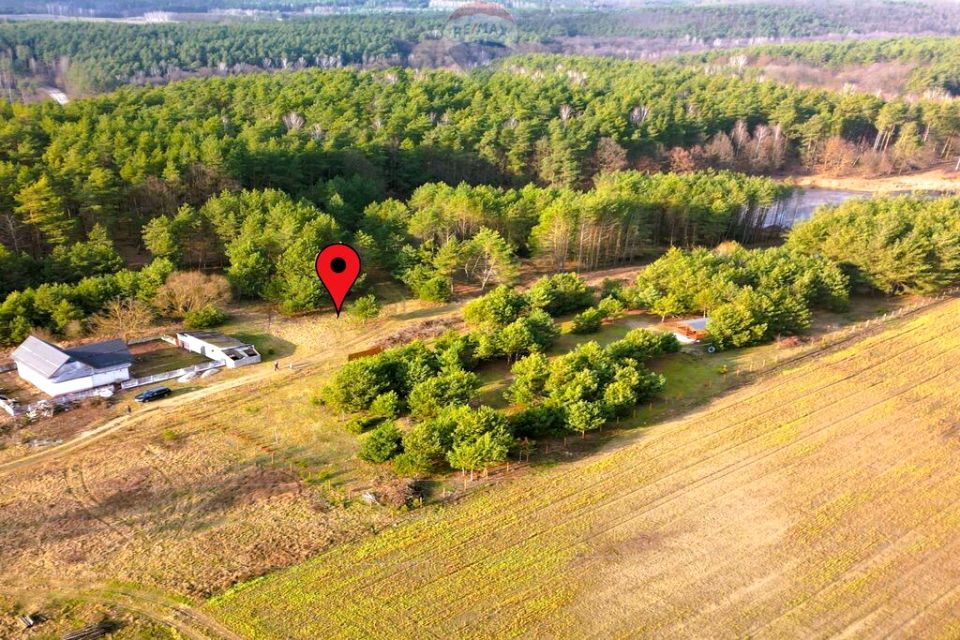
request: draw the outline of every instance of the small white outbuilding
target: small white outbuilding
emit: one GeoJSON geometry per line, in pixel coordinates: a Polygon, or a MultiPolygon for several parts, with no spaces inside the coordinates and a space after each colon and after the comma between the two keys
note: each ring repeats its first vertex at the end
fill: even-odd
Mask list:
{"type": "Polygon", "coordinates": [[[254,346],[220,333],[204,331],[178,333],[176,338],[178,346],[184,349],[222,363],[229,368],[233,368],[261,362],[261,356],[254,346]]]}

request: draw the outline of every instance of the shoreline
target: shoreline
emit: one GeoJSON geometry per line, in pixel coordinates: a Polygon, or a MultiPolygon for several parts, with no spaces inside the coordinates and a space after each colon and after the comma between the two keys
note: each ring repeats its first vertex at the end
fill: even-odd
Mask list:
{"type": "Polygon", "coordinates": [[[912,191],[940,191],[960,193],[960,173],[947,168],[937,168],[895,176],[868,178],[853,176],[836,177],[821,175],[797,176],[788,176],[778,179],[782,184],[794,187],[800,187],[884,194],[908,193],[912,191]]]}

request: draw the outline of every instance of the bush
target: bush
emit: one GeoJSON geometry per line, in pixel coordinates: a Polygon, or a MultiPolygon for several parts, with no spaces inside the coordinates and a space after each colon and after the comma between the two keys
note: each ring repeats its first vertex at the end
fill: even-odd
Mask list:
{"type": "Polygon", "coordinates": [[[361,322],[365,322],[378,317],[381,310],[380,306],[376,300],[375,296],[371,294],[359,298],[346,309],[349,316],[361,322]]]}
{"type": "Polygon", "coordinates": [[[415,418],[422,419],[433,417],[447,407],[466,404],[472,400],[480,386],[479,378],[475,374],[461,370],[451,370],[426,380],[415,385],[410,393],[408,401],[411,413],[415,418]]]}
{"type": "Polygon", "coordinates": [[[544,311],[535,308],[524,320],[526,325],[530,331],[535,343],[539,349],[544,350],[548,349],[553,344],[560,334],[559,328],[550,316],[544,311]]]}
{"type": "Polygon", "coordinates": [[[477,326],[484,326],[503,327],[513,322],[525,313],[528,307],[528,302],[525,296],[502,284],[496,288],[490,293],[467,303],[464,308],[463,313],[464,320],[470,325],[477,326]]]}
{"type": "Polygon", "coordinates": [[[598,308],[590,308],[576,316],[573,321],[573,332],[579,334],[584,334],[595,333],[599,331],[604,315],[598,308]]]}
{"type": "Polygon", "coordinates": [[[414,477],[430,471],[429,467],[425,468],[421,467],[420,460],[416,457],[408,453],[401,453],[393,458],[392,464],[394,473],[402,477],[414,477]]]}
{"type": "Polygon", "coordinates": [[[503,327],[488,327],[475,334],[477,342],[476,353],[477,360],[487,360],[504,356],[509,360],[534,352],[545,350],[551,346],[559,335],[559,330],[550,316],[541,310],[535,310],[528,314],[503,327]]]}
{"type": "Polygon", "coordinates": [[[207,274],[197,271],[184,271],[171,274],[162,286],[158,287],[153,303],[159,312],[174,318],[184,318],[190,313],[210,307],[219,307],[229,302],[231,298],[230,284],[224,276],[216,274],[207,274]]]}
{"type": "Polygon", "coordinates": [[[533,307],[544,310],[550,315],[554,317],[583,309],[590,306],[594,303],[594,298],[587,285],[580,277],[573,273],[561,273],[549,277],[545,276],[536,282],[531,288],[528,294],[529,299],[533,307]]]}
{"type": "Polygon", "coordinates": [[[605,409],[603,403],[579,400],[566,405],[566,425],[571,429],[578,432],[584,437],[586,432],[599,429],[606,422],[605,409]]]}
{"type": "Polygon", "coordinates": [[[519,439],[526,438],[537,439],[562,435],[567,431],[564,411],[559,407],[549,404],[542,404],[528,407],[510,417],[509,421],[514,436],[519,439]]]}
{"type": "Polygon", "coordinates": [[[406,245],[399,253],[397,259],[401,263],[395,272],[417,297],[423,300],[435,302],[444,302],[450,300],[452,296],[452,280],[449,274],[441,271],[428,264],[431,259],[428,252],[416,250],[406,245]]]}
{"type": "Polygon", "coordinates": [[[499,412],[486,406],[475,409],[460,407],[444,413],[457,424],[452,435],[451,447],[446,453],[447,462],[453,468],[470,471],[480,470],[505,460],[509,450],[515,443],[506,418],[499,412]]]}
{"type": "Polygon", "coordinates": [[[394,423],[387,423],[372,431],[363,442],[358,454],[361,459],[372,463],[383,463],[397,456],[402,450],[402,433],[394,423]]]}
{"type": "Polygon", "coordinates": [[[394,390],[380,395],[371,403],[369,410],[371,414],[386,419],[394,419],[400,414],[400,400],[398,395],[394,390]]]}
{"type": "Polygon", "coordinates": [[[399,402],[403,403],[415,385],[434,376],[440,367],[439,357],[419,341],[415,341],[403,347],[394,348],[375,356],[367,357],[348,363],[339,369],[330,386],[325,389],[325,400],[331,405],[343,411],[353,412],[368,410],[379,396],[392,391],[396,393],[399,402]]]}
{"type": "Polygon", "coordinates": [[[616,359],[630,358],[639,361],[643,361],[667,353],[677,353],[680,349],[680,344],[676,336],[672,333],[666,332],[652,331],[645,329],[633,329],[622,339],[609,344],[605,350],[607,354],[616,359]]]}
{"type": "Polygon", "coordinates": [[[434,346],[443,368],[460,368],[466,370],[472,370],[477,364],[478,337],[472,333],[462,334],[455,330],[451,330],[438,339],[434,346]]]}
{"type": "Polygon", "coordinates": [[[602,313],[604,318],[611,319],[615,319],[621,317],[624,312],[624,306],[622,302],[615,297],[608,296],[603,298],[597,305],[597,309],[602,313]]]}
{"type": "Polygon", "coordinates": [[[625,286],[625,281],[608,278],[605,278],[601,284],[599,296],[603,299],[612,298],[619,300],[622,292],[625,286]]]}
{"type": "Polygon", "coordinates": [[[383,422],[385,418],[381,416],[357,416],[345,423],[344,428],[349,432],[355,434],[360,434],[365,432],[383,422]]]}
{"type": "Polygon", "coordinates": [[[203,329],[215,327],[223,324],[227,319],[227,315],[220,309],[212,305],[207,305],[199,309],[187,312],[184,317],[184,324],[187,328],[194,329],[203,329]]]}
{"type": "Polygon", "coordinates": [[[510,370],[515,379],[505,394],[505,398],[509,401],[516,404],[529,404],[534,402],[543,394],[544,386],[550,374],[549,362],[543,354],[535,353],[517,361],[510,370]]]}
{"type": "Polygon", "coordinates": [[[453,410],[443,412],[440,416],[416,424],[404,434],[402,443],[405,457],[404,463],[411,469],[415,469],[420,472],[428,472],[443,462],[445,453],[452,447],[453,435],[457,427],[457,415],[453,410]]]}
{"type": "Polygon", "coordinates": [[[452,297],[452,282],[450,278],[441,275],[437,275],[422,280],[410,281],[407,283],[413,293],[421,300],[432,302],[448,302],[452,297]]]}

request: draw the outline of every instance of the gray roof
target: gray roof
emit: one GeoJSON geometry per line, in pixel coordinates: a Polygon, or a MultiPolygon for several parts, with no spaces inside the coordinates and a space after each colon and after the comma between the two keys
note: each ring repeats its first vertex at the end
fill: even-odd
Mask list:
{"type": "Polygon", "coordinates": [[[27,366],[50,378],[66,364],[72,361],[83,363],[96,369],[105,369],[132,364],[133,358],[123,340],[115,340],[85,345],[79,347],[64,349],[31,335],[13,352],[12,357],[16,362],[27,366]]]}
{"type": "Polygon", "coordinates": [[[50,377],[65,364],[70,361],[70,355],[65,352],[58,347],[31,335],[12,353],[12,357],[17,363],[25,365],[37,371],[46,377],[50,377]]]}
{"type": "Polygon", "coordinates": [[[679,322],[680,325],[685,326],[693,330],[698,331],[703,331],[706,329],[709,319],[710,318],[697,318],[693,319],[684,320],[679,322]]]}
{"type": "Polygon", "coordinates": [[[85,345],[64,350],[74,359],[97,369],[105,369],[123,365],[129,365],[133,363],[133,357],[124,341],[118,339],[104,342],[85,345]]]}
{"type": "Polygon", "coordinates": [[[251,346],[247,343],[245,343],[233,337],[216,332],[206,331],[192,331],[190,332],[182,332],[180,335],[188,336],[197,339],[222,349],[240,347],[251,346]]]}

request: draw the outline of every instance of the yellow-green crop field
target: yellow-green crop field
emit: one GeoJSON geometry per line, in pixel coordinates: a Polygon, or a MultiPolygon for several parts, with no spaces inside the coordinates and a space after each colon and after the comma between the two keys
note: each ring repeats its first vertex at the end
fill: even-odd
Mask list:
{"type": "Polygon", "coordinates": [[[948,301],[852,344],[802,361],[672,421],[637,431],[578,461],[533,471],[478,491],[454,505],[434,507],[405,523],[330,550],[305,563],[233,589],[207,603],[205,611],[251,640],[288,638],[735,637],[847,637],[956,638],[960,633],[960,375],[960,301],[948,301]]]}

